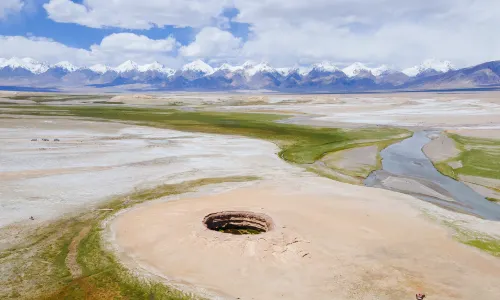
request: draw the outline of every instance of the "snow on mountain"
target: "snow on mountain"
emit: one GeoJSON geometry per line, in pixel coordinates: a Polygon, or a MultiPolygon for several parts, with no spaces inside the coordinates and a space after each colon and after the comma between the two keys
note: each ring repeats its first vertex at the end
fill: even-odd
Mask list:
{"type": "Polygon", "coordinates": [[[311,72],[312,68],[310,67],[304,67],[302,66],[297,68],[298,72],[299,75],[304,76],[305,76],[311,72]]]}
{"type": "Polygon", "coordinates": [[[393,70],[386,65],[382,65],[380,66],[375,68],[371,68],[371,70],[370,70],[373,75],[378,77],[379,76],[386,74],[390,72],[391,72],[395,71],[393,70]]]}
{"type": "Polygon", "coordinates": [[[312,67],[312,69],[317,71],[324,72],[332,72],[330,73],[341,71],[341,70],[330,62],[327,61],[323,61],[323,62],[315,64],[312,67]]]}
{"type": "Polygon", "coordinates": [[[398,88],[416,88],[440,86],[443,82],[450,86],[463,86],[464,83],[477,86],[498,84],[500,76],[497,71],[500,61],[467,68],[448,73],[454,67],[449,61],[426,60],[421,65],[406,69],[401,72],[384,65],[372,68],[360,63],[355,63],[343,69],[339,69],[331,63],[326,61],[309,66],[298,65],[288,68],[275,68],[265,62],[256,63],[250,60],[241,65],[233,65],[225,63],[215,69],[201,60],[196,60],[185,65],[177,72],[157,62],[141,65],[129,60],[114,68],[101,64],[80,69],[66,60],[53,65],[40,62],[30,58],[0,58],[0,79],[10,83],[14,80],[23,80],[33,85],[39,82],[56,86],[74,82],[75,86],[82,82],[115,86],[133,83],[149,84],[153,87],[170,90],[195,88],[204,89],[248,88],[253,89],[301,89],[305,91],[312,91],[316,89],[337,90],[366,90],[391,87],[398,88]],[[91,70],[97,74],[78,72],[70,76],[65,75],[79,70],[91,70]],[[205,77],[211,75],[216,71],[223,71],[223,76],[205,77]],[[357,78],[355,80],[343,80],[345,76],[357,78]],[[156,73],[166,74],[166,76],[156,76],[156,73]],[[58,67],[68,71],[62,73],[58,67]],[[122,74],[117,77],[114,71],[122,74]],[[180,75],[168,79],[175,74],[180,75]],[[114,74],[105,74],[110,71],[114,74]],[[64,80],[58,80],[64,76],[64,80]]]}
{"type": "Polygon", "coordinates": [[[285,76],[289,75],[292,71],[297,70],[294,68],[288,68],[285,67],[281,68],[276,68],[276,70],[280,75],[285,76]]]}
{"type": "Polygon", "coordinates": [[[79,68],[67,61],[63,61],[53,65],[52,67],[60,68],[65,70],[69,72],[73,72],[79,69],[79,68]]]}
{"type": "Polygon", "coordinates": [[[234,72],[238,71],[243,69],[243,66],[233,66],[227,63],[225,63],[220,66],[221,67],[216,68],[215,72],[216,71],[219,71],[234,72]]]}
{"type": "Polygon", "coordinates": [[[192,62],[184,65],[180,70],[184,72],[188,71],[200,73],[207,75],[214,73],[214,69],[211,66],[200,60],[196,60],[192,62]]]}
{"type": "Polygon", "coordinates": [[[148,64],[138,66],[138,70],[141,72],[155,71],[156,72],[163,73],[169,75],[169,76],[174,74],[175,72],[175,70],[168,68],[156,61],[154,63],[148,64]]]}
{"type": "Polygon", "coordinates": [[[277,72],[276,69],[272,68],[267,62],[263,62],[246,69],[246,74],[251,77],[258,73],[263,73],[265,72],[270,73],[277,72]]]}
{"type": "Polygon", "coordinates": [[[433,70],[440,73],[445,73],[449,71],[454,69],[454,67],[451,62],[447,61],[441,61],[433,59],[430,59],[426,60],[420,65],[405,69],[402,72],[408,76],[413,77],[414,77],[424,72],[428,71],[433,70]]]}
{"type": "Polygon", "coordinates": [[[250,61],[246,61],[241,67],[244,69],[248,69],[253,68],[256,64],[257,66],[257,63],[253,61],[249,60],[250,61]]]}
{"type": "Polygon", "coordinates": [[[7,60],[3,59],[5,60],[0,64],[0,68],[4,68],[8,67],[12,69],[14,69],[21,68],[29,71],[34,74],[40,74],[45,72],[49,69],[49,65],[45,63],[39,62],[31,58],[22,58],[22,59],[15,57],[14,57],[7,60]]]}
{"type": "Polygon", "coordinates": [[[372,69],[359,62],[356,62],[347,67],[342,70],[348,77],[354,77],[358,75],[363,71],[367,71],[371,73],[372,69]]]}
{"type": "Polygon", "coordinates": [[[110,71],[114,70],[112,68],[102,64],[97,64],[87,68],[94,72],[99,74],[103,74],[109,71],[110,71]]]}
{"type": "Polygon", "coordinates": [[[123,73],[131,71],[135,71],[138,70],[138,65],[134,62],[130,60],[128,60],[115,68],[115,71],[119,73],[123,73]]]}

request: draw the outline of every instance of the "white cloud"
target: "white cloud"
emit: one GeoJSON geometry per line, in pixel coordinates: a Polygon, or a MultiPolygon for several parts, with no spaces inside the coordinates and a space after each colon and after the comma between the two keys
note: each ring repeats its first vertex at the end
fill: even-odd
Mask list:
{"type": "Polygon", "coordinates": [[[16,56],[19,57],[30,57],[42,61],[53,63],[66,60],[80,66],[100,63],[112,65],[117,65],[129,59],[141,64],[149,63],[156,60],[170,66],[175,67],[179,66],[181,62],[171,55],[175,51],[177,44],[174,38],[170,37],[166,39],[154,40],[145,36],[128,33],[119,33],[107,36],[98,44],[92,45],[89,50],[69,47],[61,43],[49,39],[37,37],[9,36],[0,36],[0,57],[8,58],[16,56]]]}
{"type": "Polygon", "coordinates": [[[224,58],[228,59],[237,55],[241,47],[242,43],[241,39],[233,36],[230,32],[221,30],[215,27],[205,27],[197,34],[195,40],[190,44],[179,49],[180,54],[187,57],[206,58],[210,59],[219,58],[224,58]]]}
{"type": "MultiPolygon", "coordinates": [[[[331,60],[340,64],[348,64],[359,61],[369,64],[386,64],[402,67],[413,66],[429,58],[450,60],[458,66],[470,65],[490,60],[500,59],[500,43],[495,30],[500,27],[500,0],[336,0],[181,0],[85,0],[80,4],[67,0],[51,0],[43,6],[52,20],[99,28],[110,26],[137,29],[146,29],[168,25],[201,28],[193,42],[180,48],[178,58],[173,60],[171,51],[178,47],[173,39],[153,40],[143,36],[122,33],[106,37],[101,43],[86,50],[90,61],[117,63],[125,58],[139,61],[155,59],[177,63],[184,58],[202,58],[209,61],[229,60],[235,63],[249,59],[266,60],[275,65],[282,66],[331,60]],[[228,19],[220,14],[229,5],[239,10],[239,15],[232,20],[250,24],[250,31],[247,42],[230,34],[228,19]]],[[[20,0],[0,0],[0,19],[3,7],[20,0]]]]}
{"type": "Polygon", "coordinates": [[[138,35],[130,33],[116,33],[105,37],[99,45],[91,45],[91,53],[105,53],[111,55],[116,54],[127,55],[167,55],[176,48],[177,41],[171,36],[166,39],[153,40],[143,35],[138,35]]]}
{"type": "Polygon", "coordinates": [[[20,12],[22,10],[23,6],[23,2],[20,0],[1,0],[0,3],[0,20],[4,19],[9,16],[8,15],[20,12]]]}
{"type": "Polygon", "coordinates": [[[201,27],[209,24],[221,13],[228,2],[227,0],[112,0],[85,0],[83,4],[78,4],[68,0],[52,0],[43,6],[48,14],[49,18],[57,22],[68,23],[75,23],[86,26],[95,28],[110,27],[116,27],[132,29],[148,29],[155,26],[160,27],[167,25],[173,25],[179,27],[201,27]]]}
{"type": "Polygon", "coordinates": [[[0,36],[0,57],[6,58],[15,57],[31,57],[38,60],[53,62],[57,62],[61,60],[78,61],[87,58],[88,52],[85,50],[68,47],[62,44],[49,39],[37,37],[31,37],[29,38],[21,36],[0,36]]]}
{"type": "Polygon", "coordinates": [[[90,46],[90,56],[94,63],[105,63],[113,65],[119,64],[126,60],[133,60],[140,64],[150,63],[154,61],[158,61],[173,67],[179,65],[177,59],[173,57],[175,51],[178,44],[174,38],[170,37],[163,39],[154,40],[142,35],[138,35],[130,33],[119,33],[109,35],[102,40],[100,44],[90,46]]]}
{"type": "Polygon", "coordinates": [[[500,28],[500,0],[442,0],[438,1],[388,0],[311,0],[307,1],[295,0],[277,0],[257,1],[235,0],[235,5],[240,11],[238,21],[252,24],[250,40],[244,46],[243,52],[247,57],[264,58],[279,64],[293,64],[299,60],[308,61],[316,61],[327,59],[343,62],[362,61],[369,63],[389,63],[401,66],[415,64],[427,58],[449,59],[461,65],[478,63],[482,61],[500,59],[500,40],[495,37],[494,28],[500,28]]]}

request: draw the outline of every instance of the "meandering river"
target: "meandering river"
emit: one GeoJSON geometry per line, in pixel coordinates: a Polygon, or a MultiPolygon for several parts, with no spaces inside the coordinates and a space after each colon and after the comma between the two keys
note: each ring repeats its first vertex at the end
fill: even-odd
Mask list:
{"type": "Polygon", "coordinates": [[[382,163],[382,169],[373,172],[365,181],[366,186],[385,188],[411,194],[423,200],[431,202],[443,207],[453,210],[478,216],[485,219],[494,220],[500,220],[500,205],[490,202],[465,184],[455,180],[442,174],[436,170],[432,163],[422,151],[423,146],[430,141],[429,134],[438,133],[434,131],[418,131],[411,137],[400,142],[392,145],[381,151],[382,163]],[[400,185],[388,184],[390,178],[398,178],[400,185]],[[430,189],[437,193],[414,192],[419,189],[420,184],[423,191],[430,189]]]}

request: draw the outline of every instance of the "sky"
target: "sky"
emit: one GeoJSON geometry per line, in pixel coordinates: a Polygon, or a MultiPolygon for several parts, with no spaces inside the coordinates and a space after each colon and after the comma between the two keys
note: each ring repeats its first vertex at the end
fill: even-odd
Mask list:
{"type": "Polygon", "coordinates": [[[449,60],[456,66],[467,66],[500,59],[500,39],[497,32],[500,27],[500,0],[262,0],[0,0],[0,58],[27,57],[51,63],[67,61],[79,66],[98,64],[117,65],[129,59],[141,64],[157,61],[175,69],[192,60],[201,59],[215,66],[223,63],[240,64],[247,60],[266,61],[277,67],[311,64],[327,60],[342,66],[358,61],[373,66],[384,64],[401,68],[414,66],[427,59],[449,60]]]}

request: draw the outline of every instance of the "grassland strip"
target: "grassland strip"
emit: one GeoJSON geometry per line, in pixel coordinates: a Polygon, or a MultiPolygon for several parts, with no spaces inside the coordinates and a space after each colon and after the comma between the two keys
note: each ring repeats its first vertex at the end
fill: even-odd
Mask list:
{"type": "Polygon", "coordinates": [[[14,110],[10,105],[7,114],[21,114],[45,116],[71,116],[97,119],[127,123],[192,132],[238,135],[266,140],[277,144],[281,149],[279,156],[289,162],[299,164],[312,164],[327,154],[333,152],[360,146],[374,144],[387,146],[411,135],[409,131],[403,129],[387,127],[349,129],[325,128],[277,123],[276,121],[289,117],[282,115],[247,113],[228,113],[201,111],[186,111],[170,109],[121,107],[99,106],[17,106],[14,110]]]}

